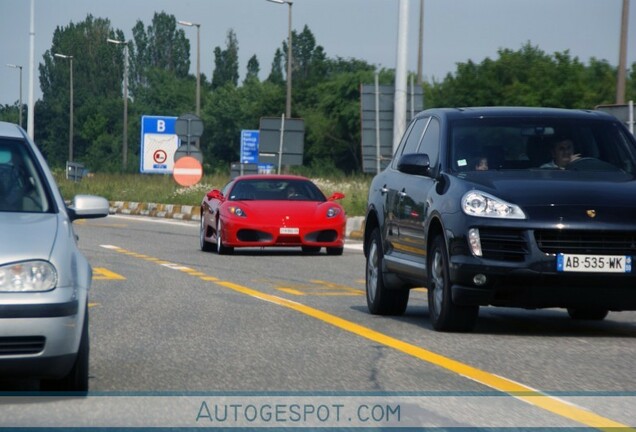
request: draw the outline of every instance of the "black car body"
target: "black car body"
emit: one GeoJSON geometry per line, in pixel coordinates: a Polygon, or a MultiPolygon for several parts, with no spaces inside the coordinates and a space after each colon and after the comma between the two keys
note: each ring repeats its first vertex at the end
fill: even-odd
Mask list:
{"type": "Polygon", "coordinates": [[[405,312],[410,288],[427,286],[430,318],[434,329],[444,331],[469,331],[475,326],[480,305],[532,308],[565,307],[574,319],[603,319],[609,311],[636,310],[636,271],[631,267],[636,251],[636,141],[623,124],[605,112],[539,108],[489,107],[485,108],[433,109],[421,112],[410,122],[389,166],[375,177],[370,187],[365,225],[364,250],[367,260],[367,302],[371,313],[391,315],[405,312]],[[551,158],[550,143],[565,136],[574,143],[575,159],[563,169],[547,167],[551,158]],[[476,170],[480,158],[488,158],[488,171],[476,170]]]}

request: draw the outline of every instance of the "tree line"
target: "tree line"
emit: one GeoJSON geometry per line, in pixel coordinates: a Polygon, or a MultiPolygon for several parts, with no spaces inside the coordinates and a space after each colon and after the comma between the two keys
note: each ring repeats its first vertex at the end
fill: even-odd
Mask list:
{"type": "MultiPolygon", "coordinates": [[[[129,41],[128,163],[122,167],[123,100],[122,79],[124,71],[124,53],[122,46],[106,43],[106,39],[125,40],[123,31],[113,28],[109,20],[88,15],[84,21],[55,29],[51,45],[38,66],[42,97],[35,105],[35,139],[51,166],[63,167],[68,157],[70,67],[68,61],[54,54],[73,56],[74,158],[95,172],[135,172],[139,170],[141,116],[145,114],[175,116],[194,111],[196,77],[190,74],[190,43],[174,16],[156,12],[149,26],[138,20],[129,41]]],[[[614,103],[617,69],[605,60],[592,58],[586,65],[567,51],[549,54],[528,42],[518,50],[500,49],[496,59],[458,63],[455,71],[439,81],[423,82],[424,107],[512,105],[594,109],[597,105],[614,103]]],[[[301,31],[292,31],[292,116],[305,120],[305,165],[319,171],[353,173],[362,171],[360,141],[360,84],[372,84],[377,73],[381,84],[393,85],[394,70],[375,67],[361,59],[329,57],[306,25],[301,31]]],[[[287,45],[285,41],[275,50],[266,80],[259,80],[261,64],[255,55],[249,59],[244,79],[240,81],[238,56],[239,44],[235,32],[229,29],[224,47],[202,47],[202,55],[214,55],[214,67],[209,76],[201,72],[201,117],[206,128],[200,142],[205,172],[228,170],[230,163],[238,160],[241,129],[258,129],[260,117],[278,117],[285,109],[287,45]]],[[[0,119],[18,123],[18,101],[12,105],[0,106],[0,119]]],[[[635,62],[628,71],[626,100],[633,100],[636,95],[636,66],[635,62]]]]}

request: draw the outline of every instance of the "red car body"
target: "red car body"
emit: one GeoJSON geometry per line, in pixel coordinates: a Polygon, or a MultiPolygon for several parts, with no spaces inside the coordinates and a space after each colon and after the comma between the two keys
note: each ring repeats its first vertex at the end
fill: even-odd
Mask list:
{"type": "Polygon", "coordinates": [[[231,253],[235,247],[301,247],[305,253],[318,253],[323,246],[329,255],[341,255],[343,251],[346,225],[346,217],[344,209],[335,201],[344,198],[344,194],[337,192],[327,198],[313,182],[305,177],[289,175],[245,175],[233,179],[221,190],[213,189],[204,196],[201,205],[200,246],[203,251],[216,251],[220,254],[231,253]]]}

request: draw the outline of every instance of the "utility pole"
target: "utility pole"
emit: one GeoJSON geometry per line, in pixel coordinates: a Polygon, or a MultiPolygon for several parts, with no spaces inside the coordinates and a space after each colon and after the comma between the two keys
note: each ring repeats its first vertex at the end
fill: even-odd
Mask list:
{"type": "Polygon", "coordinates": [[[625,92],[626,72],[627,64],[626,66],[627,48],[628,22],[629,10],[629,0],[623,0],[622,5],[622,13],[621,26],[620,41],[619,60],[617,76],[616,95],[616,104],[621,105],[625,103],[625,92]]]}

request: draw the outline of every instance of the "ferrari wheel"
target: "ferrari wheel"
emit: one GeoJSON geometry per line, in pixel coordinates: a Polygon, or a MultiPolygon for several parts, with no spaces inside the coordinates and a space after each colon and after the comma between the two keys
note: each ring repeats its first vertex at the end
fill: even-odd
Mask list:
{"type": "Polygon", "coordinates": [[[327,255],[342,255],[343,253],[343,247],[326,247],[327,255]]]}
{"type": "Polygon", "coordinates": [[[222,233],[222,224],[220,218],[217,220],[216,231],[216,238],[217,240],[216,245],[217,253],[220,255],[224,255],[233,253],[233,247],[228,247],[223,244],[222,233]]]}
{"type": "Polygon", "coordinates": [[[215,246],[214,244],[207,241],[205,237],[206,233],[206,228],[203,215],[201,216],[200,225],[200,249],[205,252],[210,252],[215,250],[215,246]]]}
{"type": "Polygon", "coordinates": [[[366,296],[368,308],[371,314],[378,315],[400,315],[404,313],[406,309],[410,293],[408,289],[398,289],[390,290],[384,285],[383,270],[383,256],[380,231],[377,227],[372,234],[371,243],[367,257],[366,276],[366,296]]]}

